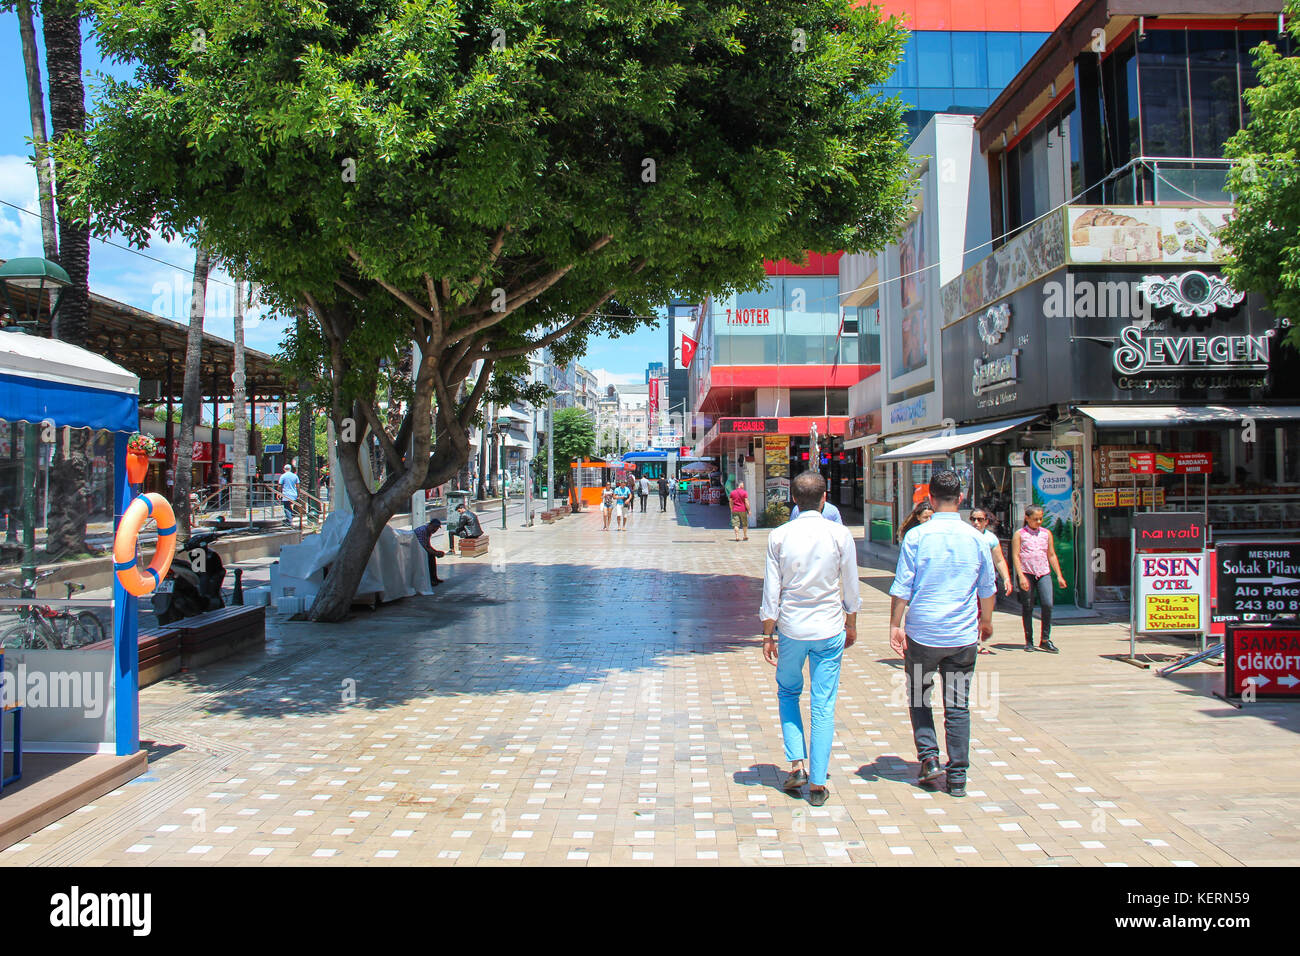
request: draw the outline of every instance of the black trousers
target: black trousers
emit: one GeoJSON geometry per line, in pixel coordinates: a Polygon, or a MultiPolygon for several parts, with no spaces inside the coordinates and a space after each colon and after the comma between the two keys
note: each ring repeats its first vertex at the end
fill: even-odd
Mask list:
{"type": "Polygon", "coordinates": [[[661,512],[666,511],[666,506],[668,498],[667,494],[662,493],[660,494],[661,508],[661,512]]]}
{"type": "Polygon", "coordinates": [[[641,507],[641,513],[645,513],[647,503],[648,495],[643,494],[639,495],[641,507]]]}
{"type": "Polygon", "coordinates": [[[431,584],[439,582],[437,571],[437,558],[433,553],[426,551],[431,584]]]}

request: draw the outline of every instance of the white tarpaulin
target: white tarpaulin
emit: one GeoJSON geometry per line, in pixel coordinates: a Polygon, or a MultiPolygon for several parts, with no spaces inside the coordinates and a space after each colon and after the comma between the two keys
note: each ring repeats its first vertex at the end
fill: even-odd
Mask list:
{"type": "MultiPolygon", "coordinates": [[[[378,594],[381,601],[386,602],[418,594],[432,593],[426,555],[412,532],[384,527],[361,579],[357,595],[378,594]]],[[[313,595],[324,581],[324,569],[334,561],[351,520],[351,515],[332,513],[327,518],[319,534],[307,536],[300,544],[282,546],[273,597],[292,587],[296,596],[313,595]]]]}

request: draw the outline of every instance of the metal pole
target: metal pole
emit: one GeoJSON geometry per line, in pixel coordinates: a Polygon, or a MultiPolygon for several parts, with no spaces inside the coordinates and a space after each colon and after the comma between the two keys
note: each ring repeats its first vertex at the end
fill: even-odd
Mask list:
{"type": "Polygon", "coordinates": [[[507,504],[508,482],[505,472],[504,458],[505,452],[505,431],[503,427],[499,430],[498,443],[498,470],[500,474],[501,486],[501,512],[502,530],[507,530],[507,523],[506,514],[507,504]]]}
{"type": "Polygon", "coordinates": [[[554,496],[556,481],[554,458],[554,444],[553,440],[555,411],[555,399],[553,393],[548,402],[547,437],[547,511],[554,511],[554,496]]]}

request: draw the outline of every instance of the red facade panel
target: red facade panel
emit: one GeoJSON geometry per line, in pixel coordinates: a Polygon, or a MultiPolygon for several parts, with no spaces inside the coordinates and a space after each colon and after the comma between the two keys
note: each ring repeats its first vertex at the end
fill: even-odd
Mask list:
{"type": "Polygon", "coordinates": [[[969,0],[876,0],[885,15],[897,15],[906,19],[908,28],[915,30],[948,30],[1052,32],[1077,4],[1079,0],[977,0],[973,3],[969,0]]]}
{"type": "Polygon", "coordinates": [[[839,271],[839,262],[844,253],[840,252],[824,254],[809,251],[807,266],[799,266],[785,259],[777,261],[764,260],[765,272],[770,276],[837,276],[839,271]]]}

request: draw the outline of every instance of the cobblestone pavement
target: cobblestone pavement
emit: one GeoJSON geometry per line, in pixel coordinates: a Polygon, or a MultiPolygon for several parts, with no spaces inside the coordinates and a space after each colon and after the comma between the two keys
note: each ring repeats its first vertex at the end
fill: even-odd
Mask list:
{"type": "MultiPolygon", "coordinates": [[[[1300,767],[1293,758],[1300,715],[1278,703],[1237,710],[1209,695],[1219,672],[1201,664],[1173,681],[1122,663],[1127,631],[1116,623],[1058,624],[1059,656],[1022,652],[1019,620],[1001,610],[995,618],[997,654],[978,659],[969,797],[919,789],[898,664],[887,644],[888,571],[863,567],[860,642],[845,656],[827,806],[816,808],[777,789],[784,770],[773,676],[755,639],[765,531],[735,544],[720,509],[688,506],[660,514],[653,496],[648,514],[634,514],[627,532],[602,532],[596,512],[505,534],[484,518],[494,546],[489,557],[439,562],[450,581],[430,597],[405,600],[330,626],[272,622],[267,647],[146,689],[141,694],[142,730],[152,757],[149,773],[3,852],[6,864],[673,864],[1217,865],[1300,862],[1300,767]]],[[[1144,644],[1157,661],[1181,649],[1144,644]]]]}

